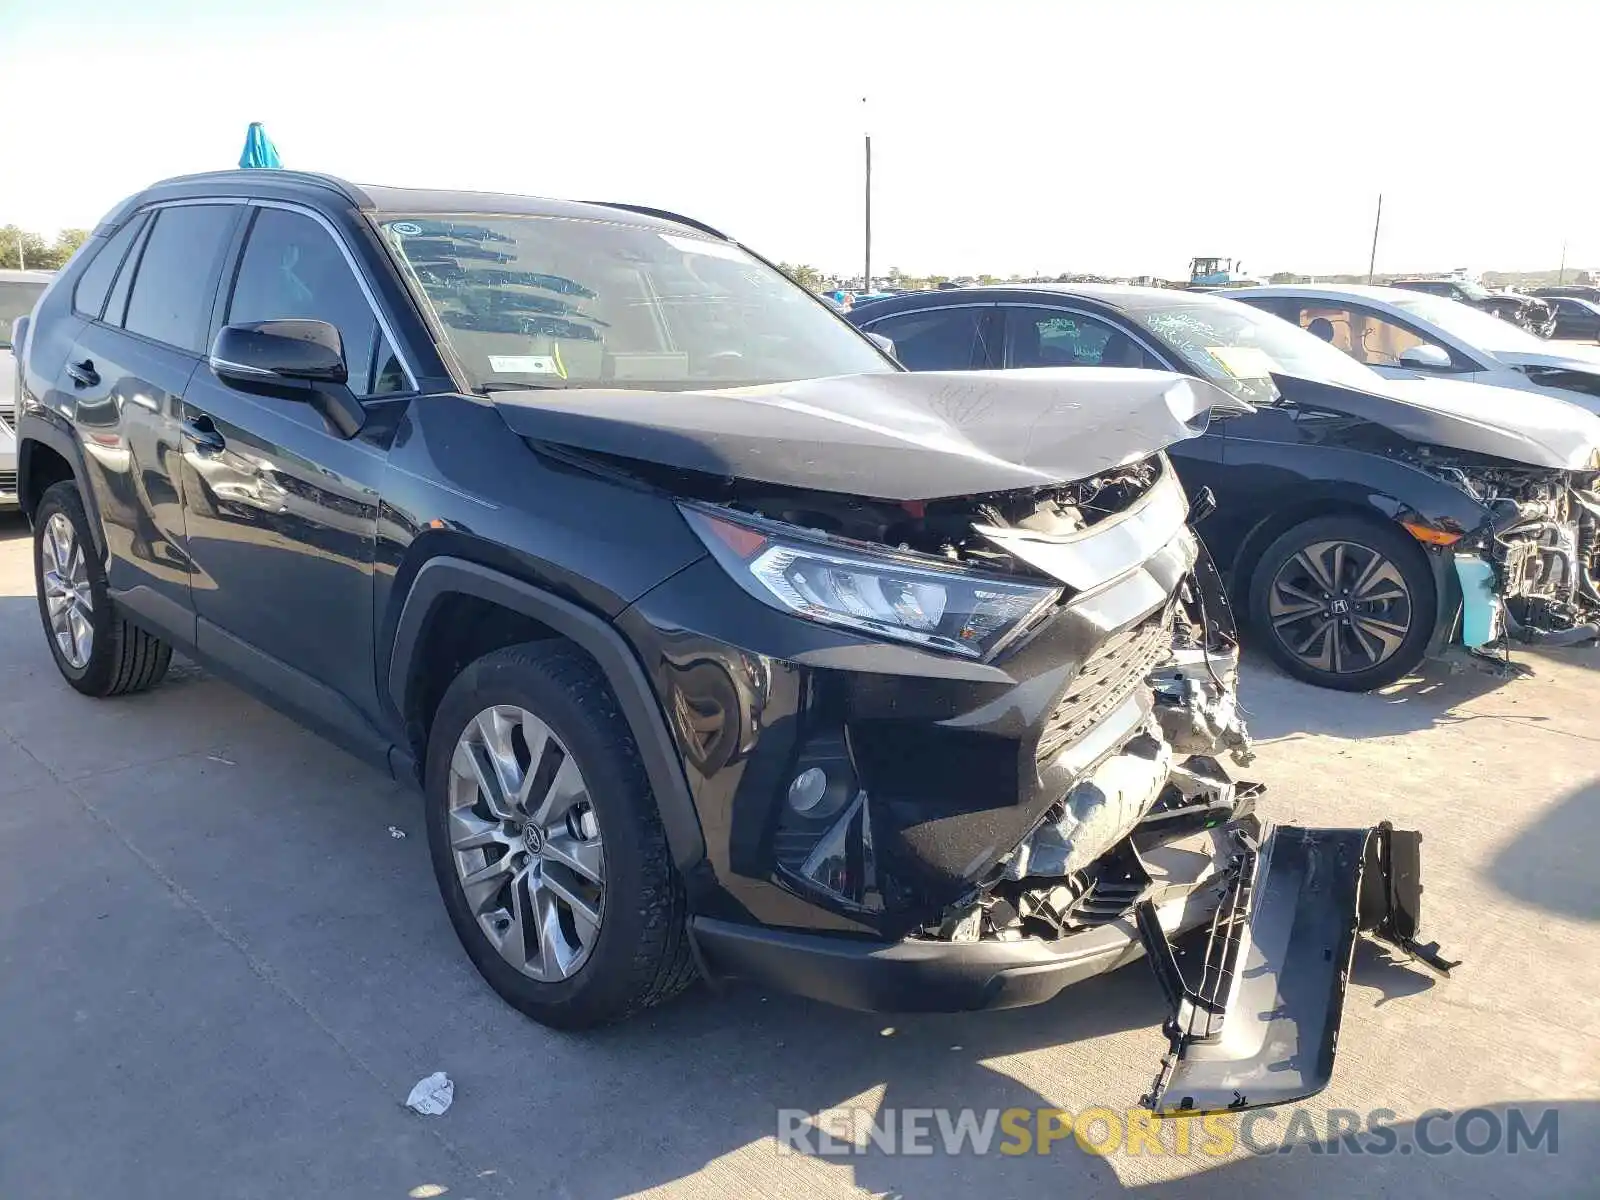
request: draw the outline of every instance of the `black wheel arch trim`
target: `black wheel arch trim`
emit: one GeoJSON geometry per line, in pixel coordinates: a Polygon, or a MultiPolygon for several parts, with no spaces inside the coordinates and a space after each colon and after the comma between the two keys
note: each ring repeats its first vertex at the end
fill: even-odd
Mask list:
{"type": "MultiPolygon", "coordinates": [[[[98,505],[98,498],[88,483],[88,474],[82,446],[72,427],[48,409],[30,408],[20,412],[16,427],[17,455],[17,492],[20,503],[29,492],[32,454],[29,449],[30,442],[45,446],[62,457],[71,468],[87,517],[97,556],[104,562],[106,555],[106,543],[98,505]]],[[[33,516],[28,513],[30,524],[33,516]]]]}
{"type": "Polygon", "coordinates": [[[677,867],[683,871],[705,858],[705,842],[676,745],[645,671],[622,635],[604,618],[532,584],[471,561],[450,556],[436,556],[424,562],[413,579],[398,620],[387,669],[386,692],[403,728],[411,691],[416,686],[411,667],[434,606],[449,595],[468,595],[519,612],[544,624],[583,649],[603,671],[630,726],[654,794],[667,840],[677,867]]]}

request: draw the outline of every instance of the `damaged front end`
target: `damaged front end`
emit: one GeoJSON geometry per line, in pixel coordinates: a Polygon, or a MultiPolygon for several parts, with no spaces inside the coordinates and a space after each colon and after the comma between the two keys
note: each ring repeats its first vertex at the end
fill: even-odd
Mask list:
{"type": "MultiPolygon", "coordinates": [[[[521,404],[507,417],[547,457],[628,478],[671,499],[709,553],[638,599],[616,619],[652,676],[677,744],[706,844],[706,862],[684,867],[695,949],[708,976],[739,977],[855,1009],[957,1012],[1041,1003],[1074,983],[1150,955],[1169,984],[1170,940],[1219,919],[1249,921],[1252,896],[1273,878],[1250,847],[1262,845],[1255,786],[1229,774],[1253,758],[1237,695],[1238,642],[1229,600],[1210,557],[1190,526],[1190,504],[1163,448],[1203,431],[1208,410],[1238,403],[1207,384],[1152,372],[1125,370],[892,375],[676,399],[672,404],[588,397],[549,410],[521,404]],[[631,440],[590,411],[609,404],[630,421],[631,440]]],[[[1294,932],[1295,958],[1319,959],[1294,932]]]]}
{"type": "Polygon", "coordinates": [[[1526,466],[1455,451],[1420,448],[1412,455],[1415,465],[1463,490],[1488,511],[1484,525],[1450,545],[1462,594],[1461,642],[1475,652],[1503,641],[1550,647],[1592,643],[1600,634],[1600,473],[1526,466]]]}

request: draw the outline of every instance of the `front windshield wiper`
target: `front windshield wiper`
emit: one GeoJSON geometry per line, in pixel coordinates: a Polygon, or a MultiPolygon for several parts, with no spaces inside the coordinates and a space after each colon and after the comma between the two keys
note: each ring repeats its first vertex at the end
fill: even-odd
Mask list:
{"type": "Polygon", "coordinates": [[[547,381],[512,382],[500,381],[492,381],[477,386],[471,390],[478,394],[485,395],[497,392],[532,390],[557,390],[577,386],[570,381],[553,382],[547,381]]]}

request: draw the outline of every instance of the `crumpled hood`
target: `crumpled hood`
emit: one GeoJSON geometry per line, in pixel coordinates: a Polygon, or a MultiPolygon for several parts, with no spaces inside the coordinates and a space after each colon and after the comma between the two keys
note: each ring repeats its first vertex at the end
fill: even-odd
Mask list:
{"type": "Polygon", "coordinates": [[[496,392],[490,397],[513,432],[535,441],[726,477],[896,501],[921,500],[1043,486],[1093,476],[1204,432],[1211,411],[1250,412],[1249,406],[1204,381],[1168,372],[1123,369],[1041,368],[1004,371],[875,373],[718,390],[659,391],[588,388],[496,392]]]}
{"type": "Polygon", "coordinates": [[[1330,410],[1374,422],[1419,443],[1484,454],[1534,466],[1575,470],[1589,469],[1600,443],[1600,417],[1555,397],[1514,389],[1437,378],[1383,379],[1371,393],[1286,378],[1276,380],[1287,398],[1307,406],[1330,410]]]}

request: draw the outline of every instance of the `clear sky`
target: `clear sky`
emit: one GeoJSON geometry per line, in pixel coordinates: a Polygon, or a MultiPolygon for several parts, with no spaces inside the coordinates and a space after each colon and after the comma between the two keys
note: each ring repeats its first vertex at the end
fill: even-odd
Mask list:
{"type": "Polygon", "coordinates": [[[657,204],[713,222],[771,257],[858,272],[861,256],[862,133],[870,126],[874,150],[874,268],[943,273],[1087,271],[1179,275],[1193,254],[1233,255],[1253,272],[1364,270],[1377,193],[1386,196],[1378,269],[1554,268],[1567,238],[1569,266],[1600,267],[1600,0],[1271,0],[1042,0],[854,0],[660,0],[391,0],[362,7],[348,1],[0,0],[0,220],[43,230],[91,224],[118,199],[165,175],[235,165],[248,120],[263,120],[288,166],[330,171],[358,181],[462,187],[657,204]]]}

